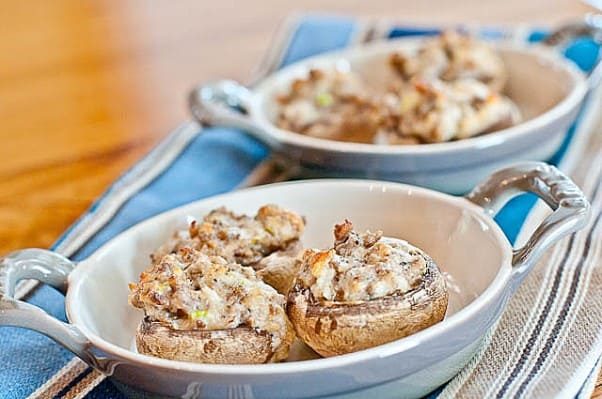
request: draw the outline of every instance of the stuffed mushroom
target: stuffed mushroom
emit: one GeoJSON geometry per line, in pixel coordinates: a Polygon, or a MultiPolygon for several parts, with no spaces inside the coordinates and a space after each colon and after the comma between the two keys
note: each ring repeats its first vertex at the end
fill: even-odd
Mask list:
{"type": "Polygon", "coordinates": [[[335,246],[327,251],[308,250],[304,253],[300,271],[288,296],[287,312],[299,337],[320,355],[327,357],[348,353],[369,348],[407,336],[443,320],[447,308],[448,294],[444,278],[431,258],[419,249],[400,239],[383,237],[381,232],[357,234],[350,221],[335,226],[335,246]]]}
{"type": "Polygon", "coordinates": [[[371,143],[380,121],[381,115],[374,97],[370,90],[355,72],[348,71],[311,69],[306,79],[296,79],[291,85],[289,91],[277,98],[280,106],[277,122],[279,128],[318,138],[342,141],[371,143]]]}
{"type": "Polygon", "coordinates": [[[192,221],[188,229],[176,232],[172,239],[151,255],[151,261],[157,262],[166,254],[175,253],[181,248],[192,248],[210,256],[219,256],[231,262],[253,267],[268,284],[272,285],[280,292],[286,294],[290,286],[298,267],[297,256],[301,251],[300,237],[305,227],[305,220],[294,212],[273,205],[265,205],[259,209],[254,217],[235,213],[222,207],[212,211],[199,222],[192,221]]]}
{"type": "Polygon", "coordinates": [[[508,74],[502,59],[493,47],[485,42],[470,36],[451,31],[447,31],[436,37],[426,41],[416,54],[409,54],[402,52],[397,52],[391,55],[390,64],[400,77],[405,80],[410,80],[417,78],[424,80],[431,80],[436,79],[450,82],[460,79],[475,79],[487,85],[494,91],[502,91],[508,79],[508,74]]]}
{"type": "Polygon", "coordinates": [[[144,317],[136,333],[136,345],[140,353],[172,360],[207,363],[228,364],[251,364],[281,361],[286,358],[295,336],[293,328],[285,312],[285,297],[259,279],[252,268],[232,263],[219,256],[209,256],[191,248],[181,248],[177,252],[164,255],[149,269],[141,274],[139,283],[130,285],[129,301],[131,305],[144,311],[144,317]]]}
{"type": "Polygon", "coordinates": [[[429,81],[416,80],[392,86],[384,101],[388,111],[375,140],[379,144],[405,144],[410,137],[421,143],[435,143],[468,138],[509,127],[520,121],[520,112],[513,102],[506,97],[493,91],[486,85],[475,79],[461,79],[449,83],[437,80],[429,81]]]}

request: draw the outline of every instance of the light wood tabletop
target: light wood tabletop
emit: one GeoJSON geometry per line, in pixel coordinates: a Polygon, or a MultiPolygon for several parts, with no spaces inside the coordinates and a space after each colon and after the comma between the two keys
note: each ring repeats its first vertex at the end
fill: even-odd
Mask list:
{"type": "MultiPolygon", "coordinates": [[[[48,247],[91,203],[114,180],[187,116],[185,93],[195,82],[224,77],[246,80],[267,48],[279,23],[293,11],[318,11],[348,14],[371,18],[383,17],[411,24],[431,24],[469,22],[512,24],[523,22],[551,25],[578,18],[592,9],[575,0],[467,0],[460,2],[453,0],[374,0],[366,1],[304,0],[295,2],[260,0],[251,2],[221,1],[92,1],[84,2],[63,0],[26,2],[7,0],[2,2],[0,20],[0,193],[0,254],[22,247],[48,247]]],[[[595,397],[602,397],[599,379],[595,397]]]]}

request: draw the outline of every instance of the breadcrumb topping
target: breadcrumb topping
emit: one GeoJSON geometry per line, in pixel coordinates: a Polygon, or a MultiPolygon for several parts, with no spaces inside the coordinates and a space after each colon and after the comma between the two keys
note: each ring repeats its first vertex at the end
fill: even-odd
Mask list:
{"type": "Polygon", "coordinates": [[[494,91],[502,91],[507,79],[507,71],[499,54],[487,43],[470,36],[451,31],[447,31],[425,42],[415,55],[402,52],[397,52],[391,55],[390,62],[395,71],[406,81],[416,78],[423,80],[431,80],[436,79],[449,82],[461,79],[472,79],[477,80],[487,85],[494,91]]]}
{"type": "Polygon", "coordinates": [[[343,223],[335,226],[334,234],[335,238],[334,246],[330,249],[321,251],[311,249],[304,252],[301,270],[295,283],[309,289],[314,299],[318,301],[355,302],[366,301],[391,295],[400,295],[419,286],[427,267],[425,256],[422,251],[403,240],[383,237],[381,232],[372,232],[358,233],[354,231],[352,223],[347,220],[343,223]]]}
{"type": "Polygon", "coordinates": [[[302,217],[291,211],[286,210],[275,205],[267,205],[260,208],[254,217],[237,214],[223,207],[213,210],[199,222],[193,221],[187,230],[176,232],[173,238],[151,255],[152,262],[158,262],[164,255],[177,252],[180,248],[192,248],[211,256],[220,256],[231,262],[238,263],[242,265],[253,265],[274,252],[285,249],[293,243],[298,241],[305,227],[305,222],[302,217]]]}
{"type": "Polygon", "coordinates": [[[164,255],[150,268],[141,274],[139,283],[130,284],[129,302],[132,306],[144,310],[145,316],[148,320],[158,322],[174,330],[211,330],[232,329],[241,326],[246,326],[267,332],[272,336],[272,348],[277,348],[285,335],[288,321],[285,311],[285,297],[259,279],[252,268],[229,262],[220,256],[211,256],[190,248],[181,248],[177,252],[164,255]]]}

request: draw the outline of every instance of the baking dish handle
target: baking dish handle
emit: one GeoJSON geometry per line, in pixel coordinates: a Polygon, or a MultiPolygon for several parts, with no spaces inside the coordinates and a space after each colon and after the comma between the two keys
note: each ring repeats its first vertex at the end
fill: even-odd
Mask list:
{"type": "Polygon", "coordinates": [[[592,90],[597,87],[602,79],[602,27],[600,23],[601,18],[600,14],[587,14],[583,21],[565,24],[554,31],[543,40],[543,44],[555,48],[561,48],[575,39],[581,37],[590,37],[599,47],[599,54],[596,62],[589,72],[586,73],[588,89],[592,90]]]}
{"type": "Polygon", "coordinates": [[[508,200],[517,195],[524,192],[534,193],[545,202],[554,210],[537,228],[525,244],[520,248],[514,249],[512,261],[514,274],[517,278],[517,286],[548,247],[565,236],[578,230],[584,226],[589,215],[589,203],[579,188],[565,175],[553,166],[538,162],[528,162],[519,164],[497,172],[480,184],[465,197],[485,210],[492,218],[508,200]]]}
{"type": "Polygon", "coordinates": [[[257,122],[250,117],[248,112],[251,101],[252,95],[251,91],[244,86],[232,80],[221,80],[200,85],[191,90],[188,97],[189,103],[189,108],[192,115],[201,126],[221,126],[237,128],[270,146],[278,144],[267,135],[257,122]]]}
{"type": "Polygon", "coordinates": [[[76,326],[60,321],[38,307],[15,298],[16,284],[23,279],[34,279],[50,285],[63,293],[66,293],[68,276],[75,266],[70,260],[54,252],[41,249],[24,249],[9,254],[0,258],[0,326],[7,326],[20,327],[33,330],[46,335],[62,345],[90,365],[97,366],[97,359],[90,351],[90,345],[87,339],[76,326]]]}

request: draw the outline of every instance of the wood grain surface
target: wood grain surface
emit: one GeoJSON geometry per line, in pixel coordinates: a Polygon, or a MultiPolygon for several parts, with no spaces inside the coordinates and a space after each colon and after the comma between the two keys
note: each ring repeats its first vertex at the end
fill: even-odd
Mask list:
{"type": "MultiPolygon", "coordinates": [[[[574,0],[466,0],[461,2],[453,0],[376,0],[364,1],[306,0],[294,2],[271,0],[247,1],[96,1],[36,1],[2,0],[0,10],[0,184],[0,254],[22,247],[48,247],[91,203],[118,176],[186,117],[185,92],[197,81],[226,77],[242,80],[248,77],[267,48],[280,22],[293,12],[308,11],[333,12],[372,18],[387,18],[411,24],[430,24],[464,22],[511,24],[525,22],[551,25],[578,18],[591,9],[574,0]]],[[[600,384],[593,397],[602,398],[600,384]]]]}

